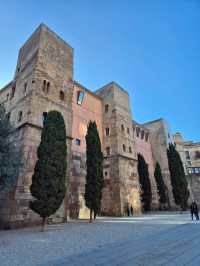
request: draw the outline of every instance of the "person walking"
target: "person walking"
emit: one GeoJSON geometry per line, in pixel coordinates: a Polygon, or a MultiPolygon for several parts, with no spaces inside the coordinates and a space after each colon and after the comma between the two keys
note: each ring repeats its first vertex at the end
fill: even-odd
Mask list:
{"type": "Polygon", "coordinates": [[[199,212],[198,207],[196,203],[196,202],[193,201],[190,207],[191,215],[192,221],[194,216],[195,216],[196,220],[199,220],[199,212]]]}

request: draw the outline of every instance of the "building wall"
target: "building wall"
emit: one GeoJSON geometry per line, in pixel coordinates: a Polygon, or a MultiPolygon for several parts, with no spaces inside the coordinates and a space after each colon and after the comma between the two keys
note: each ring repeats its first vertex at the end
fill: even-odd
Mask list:
{"type": "Polygon", "coordinates": [[[195,143],[191,141],[185,141],[182,136],[181,133],[177,132],[177,133],[173,135],[174,141],[176,145],[176,148],[179,153],[182,160],[185,172],[186,175],[191,174],[200,174],[200,143],[195,143]]]}
{"type": "Polygon", "coordinates": [[[155,163],[158,162],[160,164],[164,180],[164,182],[167,188],[168,192],[168,201],[169,207],[174,208],[178,207],[175,204],[172,191],[171,181],[168,163],[167,153],[168,143],[173,142],[173,139],[171,135],[167,124],[165,120],[163,119],[159,119],[154,121],[143,124],[143,126],[149,129],[150,131],[150,139],[152,150],[153,159],[155,163]]]}
{"type": "Polygon", "coordinates": [[[135,141],[135,145],[136,153],[138,154],[142,154],[145,160],[148,165],[149,175],[151,184],[152,196],[152,209],[158,209],[159,205],[159,200],[157,192],[157,187],[156,182],[154,177],[155,163],[153,159],[152,149],[149,136],[150,133],[148,129],[139,124],[135,122],[133,122],[134,134],[135,141]]]}
{"type": "Polygon", "coordinates": [[[70,216],[84,218],[88,218],[89,214],[88,210],[85,206],[84,196],[85,186],[86,164],[86,142],[85,137],[87,133],[87,128],[89,121],[95,121],[97,125],[98,130],[101,141],[102,141],[102,103],[101,99],[76,82],[74,83],[72,104],[73,116],[72,134],[73,142],[72,140],[71,169],[71,173],[69,183],[69,192],[70,190],[69,198],[69,202],[70,216]],[[80,104],[77,103],[77,99],[79,92],[84,92],[84,97],[82,103],[80,104]]]}
{"type": "MultiPolygon", "coordinates": [[[[34,214],[28,207],[31,197],[29,189],[34,168],[37,157],[36,153],[40,140],[43,123],[43,113],[52,110],[56,110],[61,112],[65,120],[66,124],[68,151],[68,161],[70,161],[71,147],[72,123],[72,97],[73,91],[69,84],[73,76],[73,49],[62,40],[44,25],[40,25],[20,50],[14,78],[10,86],[2,91],[1,100],[5,98],[5,90],[9,91],[10,96],[5,105],[7,113],[10,113],[10,120],[14,127],[16,133],[12,136],[22,151],[24,161],[15,187],[13,187],[12,198],[12,205],[10,202],[10,195],[6,198],[2,199],[0,203],[0,211],[3,204],[8,206],[7,212],[10,215],[5,215],[5,207],[0,217],[5,224],[6,220],[10,225],[21,226],[35,222],[40,220],[39,216],[34,214]],[[64,99],[60,100],[60,91],[64,91],[64,99]]],[[[55,219],[62,220],[65,215],[64,209],[65,201],[54,217],[55,219]]]]}
{"type": "Polygon", "coordinates": [[[103,191],[102,212],[107,215],[123,215],[127,204],[132,205],[135,213],[139,213],[141,208],[140,199],[140,188],[138,180],[137,167],[137,161],[135,149],[135,144],[133,136],[132,119],[128,93],[117,84],[115,82],[111,82],[96,92],[102,99],[103,103],[103,147],[105,159],[104,164],[104,168],[105,186],[103,191]],[[106,129],[109,129],[109,134],[106,134],[106,129]]]}

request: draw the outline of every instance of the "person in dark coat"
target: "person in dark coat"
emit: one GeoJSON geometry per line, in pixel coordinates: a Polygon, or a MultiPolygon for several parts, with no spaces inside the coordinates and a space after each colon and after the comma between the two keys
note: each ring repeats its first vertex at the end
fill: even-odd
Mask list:
{"type": "Polygon", "coordinates": [[[132,217],[133,215],[133,208],[131,204],[130,211],[132,217]]]}
{"type": "Polygon", "coordinates": [[[196,203],[197,202],[192,202],[191,207],[190,205],[191,217],[193,221],[193,216],[195,216],[196,220],[199,220],[199,214],[198,207],[196,203]]]}
{"type": "Polygon", "coordinates": [[[128,205],[127,206],[127,214],[128,218],[130,215],[130,209],[128,205]]]}

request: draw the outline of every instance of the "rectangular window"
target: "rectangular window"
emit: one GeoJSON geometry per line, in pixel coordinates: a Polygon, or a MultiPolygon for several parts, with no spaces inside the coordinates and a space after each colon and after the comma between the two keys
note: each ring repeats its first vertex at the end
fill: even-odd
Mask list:
{"type": "Polygon", "coordinates": [[[141,133],[141,139],[145,138],[144,137],[145,133],[143,130],[141,133]]]}
{"type": "Polygon", "coordinates": [[[190,156],[189,151],[185,151],[185,153],[186,159],[190,159],[190,156]]]}
{"type": "Polygon", "coordinates": [[[77,94],[77,103],[78,105],[82,105],[84,98],[84,91],[78,91],[77,94]]]}
{"type": "Polygon", "coordinates": [[[110,134],[110,129],[108,128],[105,129],[106,135],[107,136],[111,135],[110,134]]]}
{"type": "Polygon", "coordinates": [[[145,141],[148,142],[149,134],[147,132],[145,136],[145,141]]]}
{"type": "Polygon", "coordinates": [[[140,128],[138,126],[136,129],[136,134],[138,138],[140,133],[140,128]]]}
{"type": "Polygon", "coordinates": [[[81,145],[81,140],[80,139],[76,139],[75,142],[76,145],[79,146],[81,145]]]}
{"type": "Polygon", "coordinates": [[[105,106],[105,113],[108,113],[109,107],[109,105],[107,103],[105,106]]]}

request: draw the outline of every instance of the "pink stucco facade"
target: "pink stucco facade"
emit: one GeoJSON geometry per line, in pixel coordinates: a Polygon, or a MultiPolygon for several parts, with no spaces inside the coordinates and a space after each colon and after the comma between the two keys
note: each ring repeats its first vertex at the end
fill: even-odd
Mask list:
{"type": "Polygon", "coordinates": [[[102,141],[102,102],[100,98],[94,94],[93,94],[79,84],[75,82],[73,93],[73,101],[72,106],[73,114],[73,118],[72,135],[73,139],[72,150],[75,151],[82,153],[85,153],[86,149],[86,143],[85,138],[87,131],[87,126],[90,120],[92,121],[96,121],[97,126],[99,133],[101,141],[102,141]],[[82,104],[77,104],[77,96],[79,92],[83,92],[84,94],[82,104]],[[81,141],[81,145],[77,145],[76,143],[76,139],[80,140],[81,141]]]}

